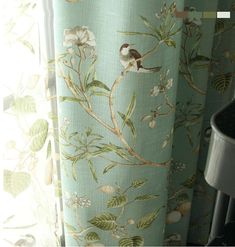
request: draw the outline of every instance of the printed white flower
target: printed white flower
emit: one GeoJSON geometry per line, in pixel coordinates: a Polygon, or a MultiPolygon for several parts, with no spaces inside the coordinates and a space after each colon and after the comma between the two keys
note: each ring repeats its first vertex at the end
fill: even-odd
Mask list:
{"type": "Polygon", "coordinates": [[[68,53],[73,54],[74,54],[74,49],[70,47],[67,49],[67,51],[68,53]]]}
{"type": "Polygon", "coordinates": [[[168,79],[166,86],[167,89],[169,90],[173,85],[173,78],[169,78],[171,79],[168,79]]]}
{"type": "Polygon", "coordinates": [[[70,208],[78,208],[76,207],[86,208],[91,206],[91,201],[88,199],[84,197],[79,197],[76,192],[74,193],[72,193],[70,197],[66,200],[66,206],[70,208]]]}
{"type": "Polygon", "coordinates": [[[115,188],[111,187],[113,186],[107,185],[102,186],[100,187],[100,191],[104,192],[105,193],[110,194],[114,192],[115,192],[115,188]]]}
{"type": "Polygon", "coordinates": [[[64,32],[64,40],[63,45],[66,47],[70,47],[74,45],[81,46],[86,46],[95,47],[96,45],[95,38],[94,34],[90,31],[89,31],[87,27],[83,26],[76,26],[76,27],[69,29],[65,29],[64,32]]]}
{"type": "Polygon", "coordinates": [[[151,128],[155,128],[156,126],[156,121],[155,120],[151,120],[149,123],[149,127],[151,128]]]}
{"type": "Polygon", "coordinates": [[[161,15],[157,13],[155,15],[157,19],[161,19],[161,15]]]}
{"type": "Polygon", "coordinates": [[[128,219],[128,221],[127,221],[129,225],[131,225],[135,224],[135,221],[132,219],[128,219]]]}
{"type": "Polygon", "coordinates": [[[143,121],[147,121],[153,118],[152,117],[151,115],[146,115],[140,120],[143,121]]]}
{"type": "Polygon", "coordinates": [[[168,140],[164,140],[162,144],[162,148],[165,148],[167,146],[168,142],[168,140]]]}
{"type": "Polygon", "coordinates": [[[187,214],[191,209],[191,202],[185,202],[179,206],[178,209],[178,210],[183,216],[187,214]]]}
{"type": "Polygon", "coordinates": [[[155,86],[151,89],[150,94],[150,96],[157,96],[160,92],[160,87],[159,86],[155,86]]]}
{"type": "Polygon", "coordinates": [[[170,213],[168,213],[166,221],[167,224],[171,224],[176,223],[180,220],[182,216],[180,212],[175,210],[171,211],[170,213]]]}

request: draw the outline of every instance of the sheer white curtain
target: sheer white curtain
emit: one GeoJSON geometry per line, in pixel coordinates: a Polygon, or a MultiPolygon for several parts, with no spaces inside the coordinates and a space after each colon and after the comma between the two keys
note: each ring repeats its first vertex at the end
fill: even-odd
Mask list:
{"type": "Polygon", "coordinates": [[[56,167],[59,159],[56,145],[54,141],[56,134],[56,117],[54,75],[50,71],[54,66],[48,66],[48,59],[54,59],[53,47],[52,26],[51,6],[49,1],[25,0],[10,0],[0,2],[1,28],[1,96],[3,103],[1,122],[2,155],[3,161],[1,166],[3,177],[3,186],[1,192],[1,217],[2,225],[1,233],[2,237],[0,246],[39,246],[59,246],[59,238],[61,234],[61,229],[59,220],[59,198],[60,192],[56,167]]]}

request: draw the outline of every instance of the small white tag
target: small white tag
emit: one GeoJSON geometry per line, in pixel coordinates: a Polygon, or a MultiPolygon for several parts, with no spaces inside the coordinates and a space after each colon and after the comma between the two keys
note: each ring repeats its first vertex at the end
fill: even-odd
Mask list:
{"type": "Polygon", "coordinates": [[[222,11],[224,12],[220,11],[222,12],[217,12],[217,18],[230,18],[230,12],[228,11],[222,11]]]}

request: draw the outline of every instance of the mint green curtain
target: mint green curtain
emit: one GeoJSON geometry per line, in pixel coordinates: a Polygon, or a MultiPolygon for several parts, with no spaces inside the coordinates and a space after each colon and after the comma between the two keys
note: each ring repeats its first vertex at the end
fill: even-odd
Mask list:
{"type": "Polygon", "coordinates": [[[234,10],[234,3],[230,1],[222,2],[185,1],[139,0],[66,0],[54,2],[54,27],[56,62],[56,78],[58,101],[59,135],[63,208],[63,218],[66,246],[139,246],[184,245],[188,242],[204,245],[207,241],[213,212],[214,192],[203,180],[203,171],[205,164],[208,143],[209,123],[210,116],[218,107],[231,99],[233,90],[234,61],[233,20],[202,19],[195,11],[234,10]],[[136,70],[132,63],[123,67],[120,58],[120,47],[124,44],[131,44],[142,56],[139,60],[147,70],[136,70]],[[175,17],[175,8],[181,12],[186,6],[190,16],[184,20],[175,17]]]}

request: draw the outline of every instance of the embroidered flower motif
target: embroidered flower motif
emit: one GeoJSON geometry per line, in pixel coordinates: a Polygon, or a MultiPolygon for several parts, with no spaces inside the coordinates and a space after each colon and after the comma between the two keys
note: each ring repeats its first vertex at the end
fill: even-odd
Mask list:
{"type": "Polygon", "coordinates": [[[93,33],[85,26],[76,26],[76,27],[69,29],[65,29],[64,32],[64,40],[63,45],[66,47],[70,47],[74,45],[81,46],[95,47],[96,46],[95,37],[93,33]]]}

